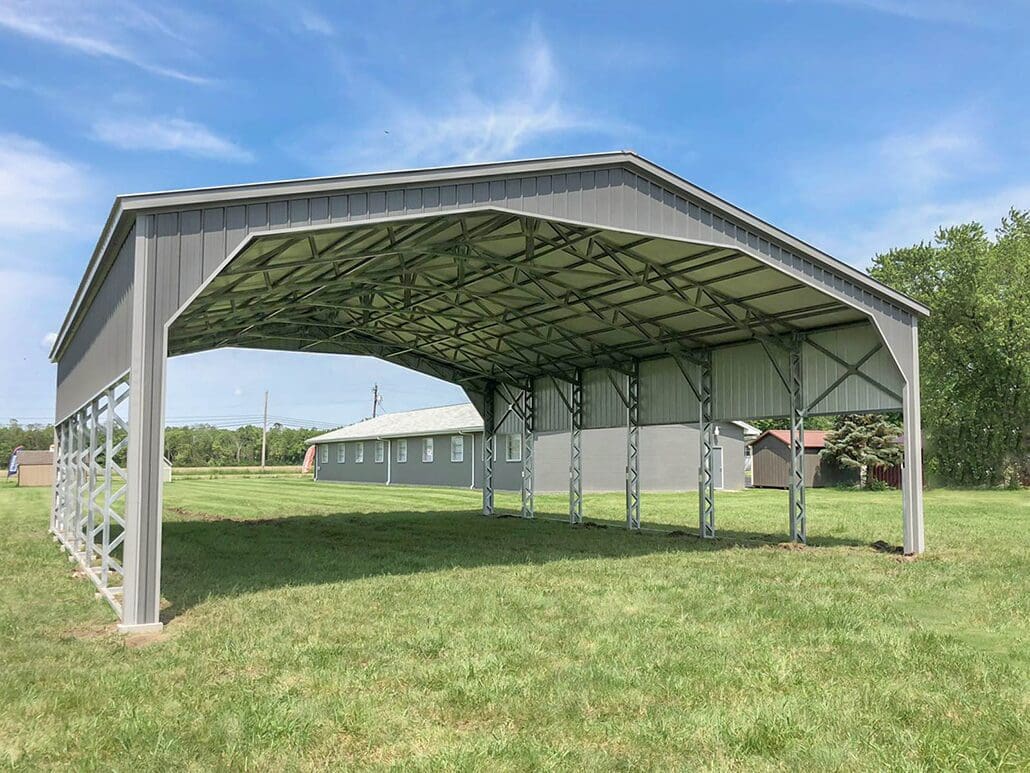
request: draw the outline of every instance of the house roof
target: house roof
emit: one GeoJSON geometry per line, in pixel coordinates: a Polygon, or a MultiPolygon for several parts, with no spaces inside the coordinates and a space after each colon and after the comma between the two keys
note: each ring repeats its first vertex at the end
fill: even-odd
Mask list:
{"type": "Polygon", "coordinates": [[[53,463],[53,452],[48,450],[22,450],[17,453],[17,461],[19,466],[26,465],[49,465],[53,463]]]}
{"type": "Polygon", "coordinates": [[[307,441],[308,445],[348,440],[358,440],[483,431],[483,421],[475,407],[470,403],[460,404],[403,412],[385,414],[349,425],[312,438],[307,441]]]}
{"type": "MultiPolygon", "coordinates": [[[[825,447],[827,431],[818,430],[806,430],[804,433],[804,444],[805,448],[821,449],[825,447]]],[[[766,430],[753,441],[752,444],[757,444],[767,437],[771,437],[786,445],[790,445],[790,434],[789,430],[766,430]]]]}
{"type": "MultiPolygon", "coordinates": [[[[482,419],[475,407],[470,403],[452,405],[385,414],[358,422],[314,437],[306,441],[308,445],[353,440],[366,440],[467,432],[482,432],[484,427],[482,419]]],[[[758,429],[744,422],[733,421],[743,432],[745,437],[758,434],[758,429]]]]}

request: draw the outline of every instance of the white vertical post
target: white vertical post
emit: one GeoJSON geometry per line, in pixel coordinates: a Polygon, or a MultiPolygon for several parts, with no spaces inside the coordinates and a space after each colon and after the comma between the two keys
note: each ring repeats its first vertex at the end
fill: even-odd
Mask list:
{"type": "Polygon", "coordinates": [[[902,473],[903,523],[903,550],[906,555],[920,554],[925,550],[922,479],[922,443],[918,332],[917,321],[913,319],[911,329],[911,364],[903,391],[903,405],[904,459],[902,473]]]}
{"type": "Polygon", "coordinates": [[[484,408],[483,415],[484,431],[483,454],[483,515],[488,516],[494,515],[494,498],[493,473],[496,454],[495,415],[495,384],[488,382],[484,391],[484,408]]]}
{"type": "Polygon", "coordinates": [[[124,589],[122,630],[146,631],[159,629],[162,498],[162,464],[166,341],[164,320],[160,318],[158,267],[155,251],[156,224],[154,215],[139,215],[136,221],[132,343],[129,385],[129,435],[127,469],[128,477],[124,540],[124,589]]]}

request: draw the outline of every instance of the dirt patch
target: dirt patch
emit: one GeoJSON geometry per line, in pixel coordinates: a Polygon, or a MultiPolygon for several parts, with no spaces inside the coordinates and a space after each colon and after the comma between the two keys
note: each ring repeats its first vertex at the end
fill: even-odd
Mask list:
{"type": "Polygon", "coordinates": [[[163,630],[155,633],[135,634],[131,634],[124,637],[124,644],[127,648],[134,649],[142,648],[161,643],[169,639],[170,635],[167,630],[163,630]]]}
{"type": "Polygon", "coordinates": [[[778,548],[784,550],[797,552],[801,552],[805,550],[807,546],[805,544],[798,542],[780,542],[776,544],[778,548]]]}
{"type": "Polygon", "coordinates": [[[112,635],[115,631],[113,626],[96,623],[80,626],[76,626],[65,630],[61,633],[62,638],[70,638],[82,641],[90,641],[105,638],[112,635]]]}
{"type": "Polygon", "coordinates": [[[165,509],[178,515],[194,520],[217,522],[232,520],[221,515],[189,510],[185,508],[168,506],[165,509]]]}
{"type": "Polygon", "coordinates": [[[588,529],[605,529],[609,528],[608,524],[597,523],[593,522],[583,522],[580,524],[578,524],[579,528],[588,529]]]}

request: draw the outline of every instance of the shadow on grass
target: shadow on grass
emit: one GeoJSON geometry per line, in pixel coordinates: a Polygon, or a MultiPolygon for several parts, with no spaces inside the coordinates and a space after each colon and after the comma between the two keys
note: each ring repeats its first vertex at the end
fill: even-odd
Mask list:
{"type": "MultiPolygon", "coordinates": [[[[622,558],[669,552],[708,552],[725,549],[770,547],[786,541],[786,535],[724,530],[713,540],[703,540],[679,526],[648,524],[653,530],[629,533],[621,522],[593,520],[576,528],[559,521],[559,513],[542,513],[536,520],[508,517],[485,518],[476,511],[306,514],[275,518],[239,519],[178,511],[180,518],[166,521],[163,527],[163,594],[171,603],[161,614],[166,622],[208,598],[232,596],[279,587],[326,584],[381,575],[403,575],[447,569],[505,565],[537,565],[554,561],[594,558],[622,558]]],[[[829,537],[811,539],[809,547],[866,545],[862,541],[829,537]]]]}

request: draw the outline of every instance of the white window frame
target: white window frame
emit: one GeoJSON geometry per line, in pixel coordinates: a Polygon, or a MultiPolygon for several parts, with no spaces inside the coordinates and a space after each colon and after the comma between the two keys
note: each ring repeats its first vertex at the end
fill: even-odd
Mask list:
{"type": "Polygon", "coordinates": [[[329,449],[328,444],[323,444],[319,446],[320,458],[320,463],[328,463],[329,455],[329,449]]]}
{"type": "Polygon", "coordinates": [[[514,433],[505,435],[505,462],[522,462],[522,438],[521,434],[514,433]],[[512,454],[512,444],[514,440],[516,443],[517,452],[512,454]]]}
{"type": "Polygon", "coordinates": [[[407,438],[399,438],[397,441],[397,463],[407,463],[407,438]]]}
{"type": "Polygon", "coordinates": [[[364,453],[364,441],[359,441],[355,443],[354,463],[363,463],[364,453]]]}
{"type": "Polygon", "coordinates": [[[431,436],[423,439],[422,456],[422,463],[432,463],[434,460],[434,440],[431,436]]]}
{"type": "Polygon", "coordinates": [[[346,462],[346,443],[339,443],[337,446],[337,450],[336,461],[338,464],[342,464],[346,462]]]}
{"type": "Polygon", "coordinates": [[[451,436],[450,445],[450,461],[456,463],[460,463],[464,461],[464,437],[461,435],[451,436]]]}
{"type": "Polygon", "coordinates": [[[383,463],[385,459],[385,442],[381,440],[377,440],[374,449],[374,463],[383,463]]]}

